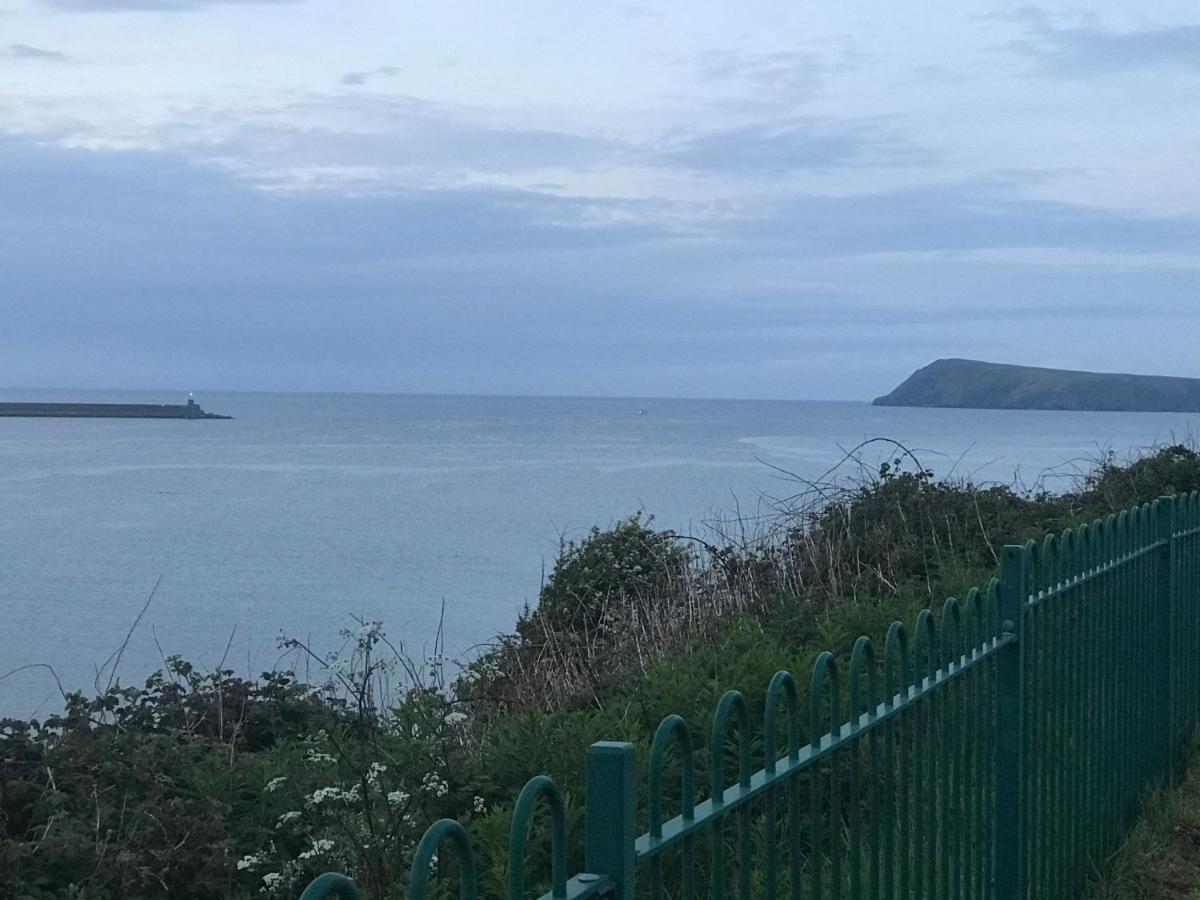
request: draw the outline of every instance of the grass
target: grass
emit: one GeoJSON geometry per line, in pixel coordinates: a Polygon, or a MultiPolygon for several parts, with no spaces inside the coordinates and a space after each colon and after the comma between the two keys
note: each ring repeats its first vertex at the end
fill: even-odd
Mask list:
{"type": "Polygon", "coordinates": [[[1182,781],[1160,787],[1149,794],[1137,823],[1122,846],[1107,862],[1090,900],[1182,900],[1200,897],[1200,742],[1194,745],[1182,781]]]}

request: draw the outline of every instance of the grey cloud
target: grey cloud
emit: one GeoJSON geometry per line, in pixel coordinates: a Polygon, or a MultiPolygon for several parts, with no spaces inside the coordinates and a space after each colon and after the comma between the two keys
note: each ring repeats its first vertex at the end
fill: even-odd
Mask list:
{"type": "Polygon", "coordinates": [[[343,84],[355,86],[364,84],[368,81],[377,78],[388,78],[393,77],[401,71],[399,67],[386,66],[370,70],[357,72],[346,73],[340,80],[343,84]]]}
{"type": "Polygon", "coordinates": [[[252,159],[266,171],[295,164],[305,166],[352,166],[447,171],[458,169],[510,174],[549,168],[566,168],[575,171],[630,165],[742,175],[773,175],[790,171],[869,167],[928,166],[938,162],[935,153],[896,132],[887,119],[843,120],[820,118],[778,118],[715,131],[671,134],[659,142],[642,144],[561,130],[498,126],[475,121],[465,112],[408,96],[346,95],[312,98],[289,108],[284,116],[246,125],[224,144],[208,145],[213,155],[252,159]],[[345,128],[346,117],[369,124],[345,128]],[[321,125],[331,119],[335,126],[321,125]]]}
{"type": "Polygon", "coordinates": [[[788,52],[760,53],[740,53],[724,50],[713,50],[701,55],[697,61],[701,79],[705,82],[740,80],[763,90],[794,92],[815,89],[826,66],[824,58],[817,53],[788,52]]]}
{"type": "Polygon", "coordinates": [[[934,342],[987,340],[994,355],[1051,351],[1057,323],[1069,320],[1082,343],[1116,329],[1135,338],[1150,327],[1172,340],[1195,331],[1194,279],[1158,269],[1120,273],[956,259],[903,259],[902,252],[1021,245],[1141,248],[1196,247],[1197,221],[1141,219],[1021,198],[1017,176],[847,198],[792,196],[734,218],[709,211],[703,237],[681,239],[629,206],[501,189],[415,190],[369,197],[257,191],[236,179],[165,154],[63,150],[0,138],[0,281],[14,310],[0,336],[7,377],[28,383],[188,383],[207,387],[561,393],[666,393],[717,396],[872,396],[878,371],[911,369],[911,355],[944,355],[934,342]],[[836,352],[840,375],[831,380],[828,359],[836,352]]]}
{"type": "Polygon", "coordinates": [[[1009,44],[1009,49],[1034,60],[1045,73],[1063,77],[1076,77],[1124,72],[1155,67],[1174,67],[1200,70],[1200,24],[1171,25],[1138,30],[1121,31],[1105,28],[1092,17],[1068,25],[1039,6],[1023,6],[1011,12],[990,17],[1016,23],[1024,29],[1025,37],[1009,44]]]}
{"type": "Polygon", "coordinates": [[[545,129],[498,126],[476,122],[462,112],[410,97],[344,93],[334,97],[315,97],[290,107],[284,115],[247,123],[225,141],[205,144],[204,153],[246,161],[255,171],[254,177],[269,180],[291,168],[352,167],[380,171],[386,180],[391,170],[416,170],[424,181],[442,174],[465,170],[511,174],[551,167],[567,167],[578,171],[631,159],[641,151],[631,145],[594,136],[545,129]]]}
{"type": "Polygon", "coordinates": [[[44,5],[66,12],[75,12],[80,13],[110,11],[183,11],[218,5],[272,5],[299,2],[299,0],[42,0],[44,5]]]}
{"type": "Polygon", "coordinates": [[[36,60],[54,60],[61,61],[70,58],[65,54],[60,52],[21,43],[15,43],[9,45],[5,54],[12,58],[36,60]]]}
{"type": "Polygon", "coordinates": [[[814,94],[827,74],[857,69],[864,61],[853,41],[848,38],[840,38],[816,49],[763,52],[732,51],[725,49],[714,49],[699,55],[695,61],[701,82],[710,85],[717,83],[732,83],[750,88],[760,100],[779,102],[793,102],[814,94]]]}
{"type": "Polygon", "coordinates": [[[665,161],[692,169],[722,172],[777,174],[796,170],[864,166],[928,165],[937,161],[933,153],[889,132],[878,122],[860,122],[810,118],[748,125],[691,136],[675,138],[663,152],[665,161]]]}
{"type": "Polygon", "coordinates": [[[662,19],[666,18],[666,14],[660,10],[645,6],[634,4],[618,4],[615,8],[616,14],[624,18],[633,19],[662,19]]]}
{"type": "Polygon", "coordinates": [[[1153,217],[1025,197],[1022,187],[1038,184],[1042,176],[1032,172],[1024,186],[1012,171],[995,178],[982,177],[964,181],[848,197],[792,197],[723,224],[723,235],[763,246],[772,242],[795,245],[796,252],[817,256],[902,252],[976,250],[986,248],[1065,248],[1119,252],[1196,251],[1200,246],[1200,219],[1195,216],[1153,217]]]}
{"type": "MultiPolygon", "coordinates": [[[[758,178],[799,171],[935,166],[938,155],[900,134],[889,119],[838,120],[829,118],[780,117],[707,132],[676,132],[656,141],[636,142],[565,130],[496,124],[470,110],[402,95],[346,91],[308,96],[281,109],[242,115],[233,129],[226,111],[201,108],[182,113],[156,136],[164,146],[178,146],[201,158],[218,160],[259,186],[321,186],[388,191],[407,184],[446,185],[475,179],[480,174],[545,184],[561,180],[542,174],[561,170],[579,174],[624,167],[676,170],[758,178]],[[194,134],[224,135],[191,145],[194,134]]],[[[361,85],[372,73],[350,73],[345,80],[361,85]]]]}
{"type": "Polygon", "coordinates": [[[168,154],[65,150],[0,139],[0,178],[6,203],[0,209],[0,227],[32,254],[72,251],[87,259],[128,259],[129,274],[177,253],[270,269],[273,260],[291,260],[297,265],[319,257],[332,264],[373,259],[425,261],[437,257],[610,245],[645,237],[645,226],[596,226],[598,203],[505,189],[409,190],[384,196],[345,197],[323,193],[275,194],[258,191],[223,173],[196,166],[168,154]]]}

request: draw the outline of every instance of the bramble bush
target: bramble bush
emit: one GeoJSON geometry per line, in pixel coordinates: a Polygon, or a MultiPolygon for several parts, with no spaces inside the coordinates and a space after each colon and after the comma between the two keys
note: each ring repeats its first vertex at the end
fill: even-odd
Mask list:
{"type": "Polygon", "coordinates": [[[64,713],[41,721],[0,721],[0,862],[17,897],[44,898],[294,896],[308,879],[333,867],[352,871],[372,896],[389,896],[425,826],[440,816],[485,812],[466,755],[465,715],[449,702],[440,686],[442,661],[431,660],[427,683],[410,685],[392,707],[381,688],[398,663],[395,653],[380,652],[385,636],[379,623],[359,623],[344,651],[325,658],[329,679],[319,687],[300,684],[287,672],[273,672],[252,683],[225,671],[203,675],[176,658],[141,689],[113,687],[92,698],[69,694],[64,713]]]}
{"type": "Polygon", "coordinates": [[[535,640],[547,631],[587,635],[610,627],[611,609],[631,606],[639,620],[646,621],[654,616],[656,606],[667,605],[672,595],[686,588],[692,560],[671,532],[651,529],[652,517],[643,525],[640,512],[604,531],[595,526],[583,541],[564,541],[550,576],[540,592],[538,606],[522,615],[517,624],[517,632],[527,640],[535,640]]]}
{"type": "Polygon", "coordinates": [[[1176,443],[1122,463],[1109,450],[1085,478],[1082,496],[1103,508],[1105,512],[1115,512],[1156,497],[1200,490],[1200,454],[1190,445],[1176,443]]]}

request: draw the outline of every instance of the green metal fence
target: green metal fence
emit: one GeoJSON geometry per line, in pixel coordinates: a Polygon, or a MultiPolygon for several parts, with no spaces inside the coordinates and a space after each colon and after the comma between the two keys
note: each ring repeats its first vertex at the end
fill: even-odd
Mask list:
{"type": "MultiPolygon", "coordinates": [[[[709,798],[698,801],[692,732],[679,716],[667,716],[653,737],[644,787],[640,783],[633,745],[607,742],[592,745],[586,757],[585,872],[568,877],[564,800],[549,777],[532,778],[517,800],[510,834],[507,896],[530,898],[530,882],[551,885],[544,898],[815,898],[1052,900],[1078,897],[1101,859],[1119,843],[1146,788],[1172,772],[1200,714],[1200,493],[1156,501],[1024,546],[1004,547],[999,576],[988,588],[946,603],[938,616],[923,610],[911,631],[896,621],[879,649],[866,636],[857,640],[844,673],[829,652],[816,659],[803,709],[796,679],[780,671],[769,685],[761,735],[751,733],[748,705],[740,693],[727,692],[715,712],[708,744],[709,798]],[[550,870],[526,878],[527,843],[532,824],[549,823],[550,870]],[[678,805],[664,813],[664,792],[678,805]]],[[[431,827],[417,847],[406,895],[413,900],[432,897],[431,870],[439,848],[454,844],[459,896],[473,900],[480,895],[471,842],[461,825],[444,819],[431,827]]],[[[356,896],[350,882],[328,874],[309,886],[301,900],[356,896]]]]}

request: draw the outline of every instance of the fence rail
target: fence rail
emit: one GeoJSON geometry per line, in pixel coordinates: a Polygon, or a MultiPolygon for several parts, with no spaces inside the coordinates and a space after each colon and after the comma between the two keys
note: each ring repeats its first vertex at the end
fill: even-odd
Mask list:
{"type": "MultiPolygon", "coordinates": [[[[776,673],[768,688],[761,735],[752,734],[747,702],[736,690],[725,693],[714,715],[707,750],[710,796],[697,802],[696,749],[688,723],[673,714],[662,721],[650,746],[644,805],[640,807],[635,749],[629,743],[600,742],[586,752],[585,872],[568,878],[564,802],[555,783],[543,775],[530,780],[516,802],[510,836],[507,895],[513,900],[531,897],[525,874],[528,835],[541,806],[548,812],[551,869],[534,879],[551,887],[541,900],[721,897],[812,898],[1039,900],[1079,897],[1100,860],[1119,843],[1147,786],[1171,774],[1200,715],[1200,493],[1158,500],[1036,542],[1003,548],[999,576],[986,588],[946,602],[938,616],[922,610],[912,630],[893,622],[879,652],[866,636],[855,642],[845,673],[828,651],[816,658],[803,709],[798,683],[789,672],[776,673]],[[664,792],[679,805],[664,821],[664,792]],[[638,836],[637,817],[646,809],[646,831],[638,836]]],[[[430,828],[417,848],[407,890],[409,900],[427,900],[435,854],[447,842],[455,844],[460,898],[479,898],[479,881],[469,836],[458,823],[443,819],[430,828]]],[[[326,875],[309,885],[301,900],[356,896],[343,876],[326,875]]]]}

